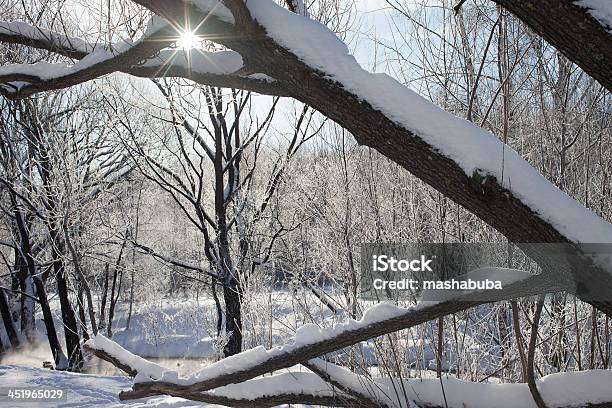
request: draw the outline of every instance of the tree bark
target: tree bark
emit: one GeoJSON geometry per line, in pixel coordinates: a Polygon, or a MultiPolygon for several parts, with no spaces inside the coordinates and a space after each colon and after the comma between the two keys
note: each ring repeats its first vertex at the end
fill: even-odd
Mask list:
{"type": "Polygon", "coordinates": [[[19,346],[19,340],[11,315],[8,303],[5,296],[4,291],[0,288],[0,312],[6,333],[10,342],[12,347],[15,348],[19,346]]]}
{"type": "MultiPolygon", "coordinates": [[[[34,292],[32,284],[32,279],[28,272],[28,266],[19,249],[15,248],[14,261],[19,288],[22,294],[20,299],[19,310],[19,317],[21,324],[20,329],[30,343],[35,342],[35,316],[34,318],[35,307],[33,299],[25,295],[34,295],[34,292]]],[[[15,224],[15,228],[18,236],[19,236],[19,232],[15,224]]]]}
{"type": "Polygon", "coordinates": [[[227,357],[242,352],[242,332],[241,309],[241,297],[239,293],[239,284],[235,278],[231,278],[224,284],[223,289],[226,315],[225,322],[226,326],[225,327],[226,331],[229,335],[228,341],[224,348],[224,355],[227,357]]]}
{"type": "MultiPolygon", "coordinates": [[[[69,369],[74,370],[80,370],[83,365],[83,358],[80,346],[80,339],[76,317],[68,296],[68,289],[65,272],[64,264],[61,258],[56,258],[53,265],[58,289],[58,296],[60,300],[60,305],[68,355],[68,359],[69,369]]],[[[62,256],[58,253],[55,253],[54,256],[62,256]]],[[[60,243],[56,243],[53,247],[57,247],[60,243]]]]}

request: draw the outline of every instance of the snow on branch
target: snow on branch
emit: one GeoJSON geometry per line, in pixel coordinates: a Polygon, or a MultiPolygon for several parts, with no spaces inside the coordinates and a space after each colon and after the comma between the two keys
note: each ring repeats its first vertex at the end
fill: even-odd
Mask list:
{"type": "MultiPolygon", "coordinates": [[[[177,390],[201,392],[229,384],[247,380],[277,370],[289,367],[377,336],[412,327],[436,318],[487,302],[480,297],[478,292],[473,292],[466,295],[454,295],[443,301],[423,301],[410,308],[402,308],[384,302],[367,309],[360,320],[349,320],[329,328],[321,328],[310,323],[297,329],[293,343],[267,350],[261,346],[221,360],[186,378],[162,378],[154,383],[150,382],[136,382],[133,391],[122,392],[122,398],[127,399],[140,398],[146,395],[155,395],[177,390]]],[[[540,276],[525,277],[525,273],[515,274],[509,270],[505,280],[500,276],[507,284],[502,290],[496,291],[499,299],[519,297],[552,290],[550,282],[540,276]]]]}
{"type": "MultiPolygon", "coordinates": [[[[243,68],[241,55],[232,51],[211,52],[200,49],[186,50],[163,50],[140,63],[126,66],[117,66],[116,70],[139,77],[150,78],[177,77],[193,80],[198,83],[213,86],[248,90],[264,94],[280,96],[290,96],[287,90],[272,78],[263,74],[243,74],[238,71],[243,68]]],[[[4,88],[13,93],[13,97],[25,96],[25,92],[14,94],[19,87],[28,86],[68,75],[78,69],[87,67],[96,59],[101,61],[114,56],[104,44],[87,42],[79,38],[69,37],[59,33],[22,22],[0,22],[0,42],[19,44],[49,51],[71,58],[82,60],[74,64],[41,62],[34,64],[17,64],[0,67],[0,82],[5,83],[4,88]]],[[[31,87],[29,94],[47,89],[31,87]]],[[[64,83],[61,87],[71,86],[64,83]]]]}
{"type": "Polygon", "coordinates": [[[102,44],[90,43],[79,38],[71,37],[46,29],[38,27],[22,22],[12,22],[0,21],[0,40],[1,42],[25,45],[54,52],[71,58],[80,59],[93,52],[97,48],[101,48],[102,44]]]}
{"type": "Polygon", "coordinates": [[[73,65],[60,63],[52,64],[45,62],[34,64],[13,64],[0,67],[0,93],[13,98],[24,97],[40,91],[64,88],[88,81],[122,69],[128,68],[152,56],[175,41],[172,34],[173,30],[168,24],[164,23],[157,17],[152,17],[144,35],[136,41],[125,40],[108,48],[97,47],[73,65]]]}
{"type": "MultiPolygon", "coordinates": [[[[320,406],[325,406],[359,408],[375,408],[370,405],[366,405],[360,400],[355,399],[351,396],[340,391],[324,381],[313,373],[292,371],[266,377],[253,379],[237,384],[231,384],[206,392],[201,392],[186,390],[170,390],[167,394],[177,397],[204,402],[234,407],[274,407],[285,404],[304,404],[320,406]]],[[[148,394],[143,393],[143,397],[148,394]]]]}
{"type": "MultiPolygon", "coordinates": [[[[351,396],[338,391],[315,375],[304,372],[288,372],[267,377],[250,380],[240,384],[233,384],[208,392],[197,392],[181,390],[176,390],[167,394],[192,400],[237,407],[271,407],[283,404],[311,404],[342,407],[358,407],[362,406],[359,402],[354,400],[351,396]]],[[[153,380],[177,376],[176,372],[144,359],[130,352],[111,340],[98,333],[94,338],[87,341],[83,347],[89,352],[121,369],[137,381],[142,379],[153,380]]]]}
{"type": "Polygon", "coordinates": [[[123,71],[135,76],[149,78],[176,77],[188,79],[201,84],[229,88],[244,89],[264,94],[278,96],[290,96],[286,88],[272,78],[262,74],[242,74],[243,62],[240,54],[231,50],[211,52],[199,49],[193,49],[188,51],[164,50],[154,57],[139,65],[133,66],[123,71]]]}
{"type": "Polygon", "coordinates": [[[134,376],[138,379],[154,380],[162,378],[162,375],[179,377],[175,371],[171,371],[157,364],[153,363],[133,354],[116,343],[101,334],[97,334],[95,337],[87,341],[84,345],[85,349],[91,352],[98,357],[111,363],[125,372],[130,376],[134,376]]]}

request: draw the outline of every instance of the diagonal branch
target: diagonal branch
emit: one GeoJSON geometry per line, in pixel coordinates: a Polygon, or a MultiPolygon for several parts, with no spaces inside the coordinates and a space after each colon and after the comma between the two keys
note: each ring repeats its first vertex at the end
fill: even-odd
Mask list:
{"type": "Polygon", "coordinates": [[[145,253],[166,264],[194,271],[208,275],[216,279],[220,278],[215,274],[206,269],[194,264],[175,258],[164,255],[157,252],[153,249],[147,246],[134,242],[132,242],[132,245],[137,248],[144,253],[145,253]]]}
{"type": "MultiPolygon", "coordinates": [[[[297,372],[290,372],[263,378],[254,379],[238,385],[232,385],[209,392],[177,391],[170,395],[190,400],[235,407],[272,407],[284,404],[309,404],[325,406],[357,408],[370,408],[361,401],[354,399],[349,395],[337,392],[333,388],[311,373],[297,372]],[[280,389],[284,390],[281,392],[274,391],[280,389]]],[[[93,339],[85,343],[84,347],[87,351],[119,368],[132,377],[159,378],[162,373],[176,373],[131,353],[119,345],[99,334],[93,339]]]]}
{"type": "MultiPolygon", "coordinates": [[[[185,379],[162,378],[158,381],[135,383],[132,391],[121,392],[120,399],[131,399],[177,391],[205,391],[222,386],[247,380],[274,371],[292,366],[322,355],[350,346],[365,340],[403,329],[409,328],[439,317],[464,310],[468,308],[492,301],[491,296],[484,300],[478,292],[438,302],[422,302],[413,308],[405,309],[383,303],[370,308],[359,321],[351,320],[327,329],[321,329],[312,325],[303,326],[296,333],[294,343],[269,350],[259,347],[224,359],[185,379]]],[[[559,290],[554,283],[547,280],[540,274],[506,286],[501,290],[495,291],[496,300],[506,299],[559,290]]]]}

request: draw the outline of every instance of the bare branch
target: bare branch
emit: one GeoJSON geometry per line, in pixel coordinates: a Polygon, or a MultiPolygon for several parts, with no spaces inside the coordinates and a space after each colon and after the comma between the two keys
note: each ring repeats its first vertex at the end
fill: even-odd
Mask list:
{"type": "Polygon", "coordinates": [[[220,278],[215,274],[206,269],[194,264],[189,263],[175,258],[166,256],[157,252],[151,248],[141,244],[132,241],[132,245],[141,250],[142,252],[152,256],[157,259],[167,264],[202,273],[210,276],[216,279],[220,278]]]}

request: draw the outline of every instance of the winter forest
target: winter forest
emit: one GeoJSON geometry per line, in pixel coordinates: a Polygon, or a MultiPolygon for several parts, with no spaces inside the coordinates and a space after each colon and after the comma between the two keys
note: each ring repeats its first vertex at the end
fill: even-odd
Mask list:
{"type": "MultiPolygon", "coordinates": [[[[0,0],[0,407],[169,407],[532,408],[612,407],[612,0],[0,0]],[[371,249],[395,244],[442,248],[479,248],[493,264],[468,269],[463,277],[477,283],[496,278],[501,288],[429,291],[397,295],[396,287],[384,286],[382,297],[369,297],[371,249]]],[[[410,263],[411,270],[426,271],[432,261],[425,252],[410,263]]]]}

